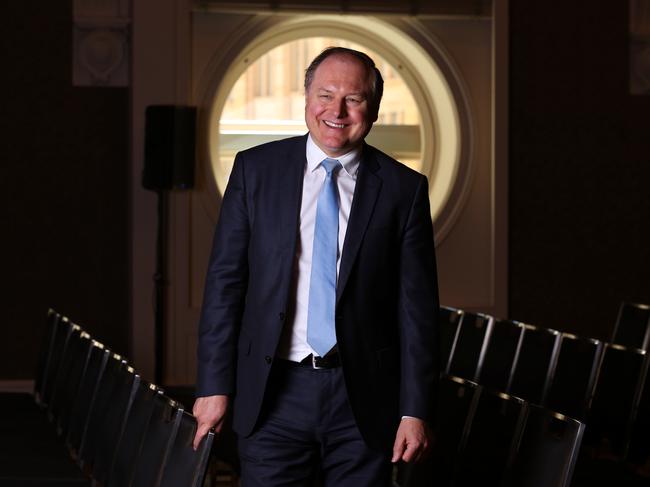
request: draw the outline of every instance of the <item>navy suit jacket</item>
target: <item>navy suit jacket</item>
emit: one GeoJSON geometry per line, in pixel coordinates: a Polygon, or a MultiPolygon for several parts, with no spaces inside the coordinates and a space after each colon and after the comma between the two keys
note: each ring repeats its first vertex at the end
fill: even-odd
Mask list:
{"type": "MultiPolygon", "coordinates": [[[[390,449],[401,416],[407,415],[431,421],[434,410],[437,382],[439,377],[437,316],[438,300],[433,234],[429,207],[427,178],[368,145],[364,145],[341,259],[337,289],[336,320],[337,342],[349,398],[361,434],[370,446],[379,449],[390,449]]],[[[197,395],[227,394],[234,397],[233,428],[245,437],[253,431],[261,409],[267,381],[283,328],[290,319],[293,298],[291,290],[299,228],[303,177],[306,164],[305,150],[307,137],[301,136],[261,145],[241,152],[237,155],[223,200],[207,274],[204,299],[199,328],[197,395]]]]}

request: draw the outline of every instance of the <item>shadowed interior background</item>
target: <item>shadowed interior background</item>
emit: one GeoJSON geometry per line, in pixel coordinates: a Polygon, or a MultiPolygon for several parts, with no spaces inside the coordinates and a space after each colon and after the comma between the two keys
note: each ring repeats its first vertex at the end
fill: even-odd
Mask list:
{"type": "Polygon", "coordinates": [[[4,337],[0,342],[0,379],[27,379],[33,376],[45,323],[45,313],[50,306],[80,322],[91,334],[108,343],[119,353],[127,353],[129,272],[128,130],[129,88],[93,88],[72,86],[72,2],[4,2],[0,10],[3,42],[2,57],[5,64],[2,77],[3,95],[0,131],[3,151],[0,215],[3,277],[2,308],[4,337]]]}
{"type": "MultiPolygon", "coordinates": [[[[647,187],[650,180],[650,97],[628,95],[627,2],[570,2],[558,9],[522,0],[510,0],[510,14],[509,317],[540,325],[608,339],[621,300],[650,301],[650,204],[647,187]]],[[[1,76],[4,96],[0,129],[4,159],[0,211],[3,281],[2,304],[4,337],[0,344],[0,380],[29,379],[33,374],[49,305],[83,324],[92,335],[128,355],[130,266],[129,259],[129,88],[72,87],[72,2],[41,3],[7,2],[0,9],[5,67],[1,76]]]]}

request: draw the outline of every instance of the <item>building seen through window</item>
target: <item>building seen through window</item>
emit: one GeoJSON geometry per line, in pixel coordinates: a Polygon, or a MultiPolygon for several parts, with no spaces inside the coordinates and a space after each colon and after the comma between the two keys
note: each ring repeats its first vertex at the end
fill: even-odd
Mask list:
{"type": "Polygon", "coordinates": [[[221,167],[229,173],[236,152],[258,144],[291,136],[304,134],[307,130],[304,120],[304,73],[311,60],[328,46],[341,46],[360,50],[370,55],[377,64],[385,80],[384,93],[377,121],[367,139],[368,142],[415,169],[421,171],[420,113],[409,88],[399,75],[400,66],[392,66],[379,55],[363,46],[336,38],[315,37],[299,39],[277,46],[252,62],[231,89],[220,117],[219,130],[219,154],[221,167]]]}

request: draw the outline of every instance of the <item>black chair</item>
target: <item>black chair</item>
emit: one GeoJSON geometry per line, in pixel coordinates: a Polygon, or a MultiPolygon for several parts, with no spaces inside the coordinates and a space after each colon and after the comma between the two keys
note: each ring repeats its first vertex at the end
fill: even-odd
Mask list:
{"type": "Polygon", "coordinates": [[[72,401],[76,393],[83,370],[83,365],[89,349],[90,341],[90,336],[77,325],[73,325],[63,357],[61,361],[59,372],[55,382],[50,402],[47,407],[47,415],[49,420],[57,426],[59,425],[62,417],[69,414],[69,410],[72,406],[72,401]]]}
{"type": "MultiPolygon", "coordinates": [[[[47,388],[50,392],[48,402],[41,402],[38,406],[32,394],[16,394],[10,393],[0,394],[0,420],[3,436],[9,435],[10,430],[22,431],[22,436],[28,437],[30,432],[37,433],[42,432],[44,427],[50,429],[49,424],[45,427],[46,419],[52,421],[57,410],[57,396],[69,369],[69,362],[74,356],[75,345],[71,343],[77,340],[81,332],[79,327],[70,324],[69,320],[59,321],[51,324],[50,339],[44,345],[48,350],[50,357],[54,357],[51,371],[56,367],[62,370],[50,373],[47,381],[52,385],[47,388]]],[[[44,382],[45,378],[39,379],[44,382]]],[[[42,350],[41,354],[46,355],[42,350]]]]}
{"type": "MultiPolygon", "coordinates": [[[[47,313],[46,326],[38,356],[33,393],[7,392],[0,392],[0,422],[4,422],[7,417],[18,413],[25,417],[29,416],[40,417],[40,409],[47,407],[49,400],[49,393],[55,388],[51,383],[56,379],[61,358],[66,347],[68,334],[71,330],[69,320],[62,321],[62,316],[50,308],[47,313]]],[[[7,421],[15,421],[15,417],[7,421]]]]}
{"type": "Polygon", "coordinates": [[[55,423],[58,435],[66,438],[69,430],[69,426],[79,388],[87,366],[93,342],[92,338],[85,332],[81,331],[77,339],[72,340],[70,346],[71,351],[69,364],[66,381],[61,384],[56,396],[56,402],[53,406],[55,415],[55,423]]]}
{"type": "Polygon", "coordinates": [[[553,330],[525,324],[523,328],[523,334],[519,351],[513,367],[513,371],[507,392],[534,404],[542,404],[545,398],[549,381],[549,374],[555,361],[560,341],[560,332],[553,330]]]}
{"type": "Polygon", "coordinates": [[[441,357],[440,359],[441,369],[443,373],[447,373],[449,366],[449,361],[454,344],[456,339],[457,333],[463,312],[453,308],[442,306],[439,313],[440,321],[440,351],[441,357]]]}
{"type": "Polygon", "coordinates": [[[111,426],[121,429],[125,415],[125,411],[130,393],[130,389],[120,397],[117,396],[120,380],[121,371],[127,366],[126,361],[119,355],[109,352],[104,371],[98,381],[96,390],[88,416],[87,423],[78,454],[78,462],[81,468],[88,470],[92,469],[98,444],[109,440],[102,434],[109,433],[105,429],[107,425],[107,415],[111,420],[111,426]],[[118,420],[117,425],[114,419],[117,415],[118,420]]]}
{"type": "Polygon", "coordinates": [[[631,432],[631,436],[627,456],[627,460],[631,463],[640,466],[645,465],[646,467],[650,466],[650,358],[647,353],[642,375],[642,384],[636,417],[631,432]]]}
{"type": "Polygon", "coordinates": [[[13,392],[0,392],[0,417],[4,418],[7,414],[11,414],[17,411],[28,412],[34,413],[38,412],[41,401],[45,379],[48,374],[50,360],[54,346],[54,337],[59,323],[60,315],[50,308],[47,314],[46,327],[39,352],[35,376],[34,387],[33,393],[13,392]]]}
{"type": "Polygon", "coordinates": [[[456,471],[454,485],[461,487],[474,487],[479,485],[494,486],[500,485],[504,481],[516,447],[519,442],[526,415],[527,403],[519,398],[480,387],[476,406],[473,414],[468,420],[466,441],[462,447],[456,471]]]}
{"type": "Polygon", "coordinates": [[[584,422],[593,393],[598,367],[602,353],[603,345],[599,340],[582,338],[571,334],[564,333],[561,337],[560,347],[555,366],[553,372],[547,400],[545,405],[550,409],[584,422]]]}
{"type": "Polygon", "coordinates": [[[476,402],[478,387],[476,383],[452,376],[443,376],[440,381],[435,426],[435,439],[430,457],[424,462],[420,464],[399,464],[397,482],[402,487],[429,487],[433,485],[440,487],[446,487],[452,485],[460,448],[463,442],[468,417],[472,415],[476,402]]]}
{"type": "Polygon", "coordinates": [[[61,315],[54,310],[50,308],[47,313],[46,326],[46,330],[44,334],[38,359],[34,387],[34,397],[37,403],[40,404],[44,385],[48,370],[54,344],[54,337],[61,315]]]}
{"type": "Polygon", "coordinates": [[[162,391],[152,384],[141,380],[137,386],[132,403],[127,416],[124,430],[119,441],[114,459],[105,484],[112,487],[127,487],[131,485],[136,464],[139,460],[139,456],[143,442],[153,411],[155,398],[162,395],[162,391]]]}
{"type": "Polygon", "coordinates": [[[524,325],[515,321],[505,320],[495,320],[491,328],[488,343],[479,372],[478,382],[483,386],[504,392],[508,390],[513,369],[513,366],[516,360],[523,335],[524,325]]]}
{"type": "Polygon", "coordinates": [[[466,437],[469,419],[473,416],[479,396],[479,388],[477,384],[460,378],[450,376],[441,380],[438,407],[436,418],[436,442],[433,447],[432,455],[433,471],[436,481],[440,480],[440,485],[451,485],[461,449],[466,437]]]}
{"type": "Polygon", "coordinates": [[[47,366],[43,380],[40,386],[41,390],[39,394],[40,403],[43,407],[47,407],[51,399],[54,392],[57,379],[59,376],[60,366],[63,359],[70,335],[75,326],[67,317],[62,316],[55,320],[52,341],[48,355],[47,366]]]}
{"type": "Polygon", "coordinates": [[[619,344],[628,347],[646,350],[650,347],[650,305],[623,302],[620,307],[612,336],[612,343],[619,344]]]}
{"type": "Polygon", "coordinates": [[[134,471],[131,486],[155,486],[159,485],[179,427],[183,413],[182,407],[177,403],[163,394],[158,394],[153,399],[153,410],[143,440],[134,471]]]}
{"type": "Polygon", "coordinates": [[[578,421],[535,405],[529,405],[525,426],[520,441],[517,446],[513,461],[506,477],[505,487],[569,487],[580,448],[585,426],[578,421]]]}
{"type": "Polygon", "coordinates": [[[115,373],[110,402],[97,427],[94,449],[94,455],[92,459],[92,477],[102,485],[105,485],[114,463],[117,451],[135,395],[140,383],[140,376],[135,373],[134,369],[122,361],[115,373]]]}
{"type": "Polygon", "coordinates": [[[606,344],[598,376],[594,395],[590,409],[588,435],[588,440],[601,448],[601,454],[609,456],[614,455],[623,460],[627,452],[628,443],[643,385],[644,371],[646,352],[642,350],[629,348],[613,344],[606,344]]]}
{"type": "Polygon", "coordinates": [[[55,323],[52,335],[52,348],[50,352],[52,365],[60,369],[47,378],[49,385],[49,394],[43,396],[42,407],[38,407],[34,401],[23,404],[14,403],[5,405],[0,422],[0,432],[3,440],[0,446],[0,455],[9,452],[17,457],[33,457],[35,461],[43,457],[60,457],[65,450],[57,438],[55,425],[51,424],[57,418],[56,414],[63,411],[57,398],[62,397],[60,391],[68,376],[70,364],[78,350],[76,346],[81,334],[80,327],[71,324],[68,319],[61,319],[55,323]],[[48,396],[48,403],[44,401],[48,396]]]}
{"type": "Polygon", "coordinates": [[[487,344],[487,340],[492,322],[492,318],[486,315],[466,312],[464,312],[461,319],[457,336],[451,352],[451,356],[449,361],[448,374],[464,378],[469,380],[476,381],[478,373],[480,369],[482,354],[487,344]]]}
{"type": "Polygon", "coordinates": [[[165,466],[160,487],[175,487],[179,486],[196,487],[202,487],[214,438],[214,434],[211,430],[202,441],[198,449],[195,452],[192,446],[197,427],[196,419],[184,410],[181,415],[178,431],[172,446],[169,458],[165,466]]]}
{"type": "Polygon", "coordinates": [[[66,444],[76,458],[84,440],[90,411],[92,410],[93,404],[96,394],[98,384],[101,380],[110,352],[99,342],[92,340],[87,362],[83,373],[69,418],[68,430],[66,437],[66,444]]]}

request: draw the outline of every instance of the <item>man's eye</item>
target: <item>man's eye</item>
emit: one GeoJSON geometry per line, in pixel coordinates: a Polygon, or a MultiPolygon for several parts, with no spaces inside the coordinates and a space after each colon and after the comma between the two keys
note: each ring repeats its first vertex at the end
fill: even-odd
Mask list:
{"type": "Polygon", "coordinates": [[[319,96],[321,97],[320,98],[324,100],[330,100],[332,98],[331,95],[323,94],[319,96]]]}
{"type": "Polygon", "coordinates": [[[357,104],[361,103],[361,100],[357,98],[348,98],[347,101],[352,104],[357,104]]]}

